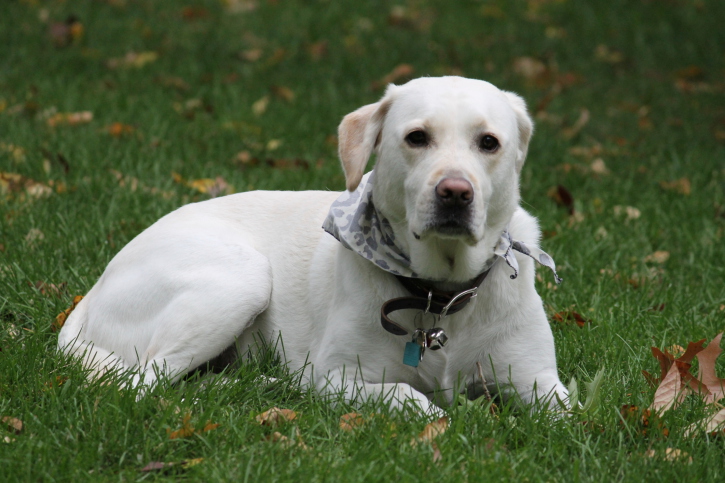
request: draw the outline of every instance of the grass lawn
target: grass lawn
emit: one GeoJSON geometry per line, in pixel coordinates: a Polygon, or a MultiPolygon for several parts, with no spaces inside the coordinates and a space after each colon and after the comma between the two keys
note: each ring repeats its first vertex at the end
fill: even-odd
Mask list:
{"type": "MultiPolygon", "coordinates": [[[[725,328],[725,6],[721,0],[653,0],[409,1],[135,0],[58,1],[18,0],[0,4],[0,416],[21,419],[23,430],[15,431],[9,418],[0,425],[0,481],[121,481],[183,478],[196,481],[722,481],[725,476],[725,435],[685,437],[685,427],[707,415],[708,408],[694,395],[645,427],[637,416],[622,421],[621,406],[649,407],[655,393],[640,372],[660,373],[649,347],[665,348],[713,337],[725,328]],[[87,292],[116,252],[153,221],[183,204],[226,193],[258,189],[345,189],[334,138],[341,116],[380,97],[386,80],[446,73],[481,78],[524,95],[538,124],[522,176],[523,205],[541,220],[544,248],[556,259],[565,282],[554,288],[543,270],[537,286],[552,318],[561,380],[589,381],[600,368],[606,370],[595,413],[555,421],[504,405],[493,415],[483,406],[449,408],[450,428],[432,444],[410,445],[428,421],[413,415],[404,418],[373,406],[360,409],[367,423],[350,432],[339,429],[340,416],[354,410],[342,403],[334,406],[299,390],[273,359],[252,361],[234,374],[241,382],[231,386],[193,382],[159,388],[137,402],[134,391],[119,390],[120,378],[88,385],[77,363],[56,353],[57,335],[50,326],[75,296],[87,292]],[[298,418],[277,428],[260,425],[254,416],[274,406],[295,410],[298,418]],[[555,320],[562,311],[575,311],[586,319],[583,325],[555,320]],[[266,387],[254,382],[262,373],[280,376],[280,382],[266,387]],[[140,471],[150,462],[176,462],[169,470],[140,471]]],[[[725,376],[725,356],[717,368],[725,376]]]]}

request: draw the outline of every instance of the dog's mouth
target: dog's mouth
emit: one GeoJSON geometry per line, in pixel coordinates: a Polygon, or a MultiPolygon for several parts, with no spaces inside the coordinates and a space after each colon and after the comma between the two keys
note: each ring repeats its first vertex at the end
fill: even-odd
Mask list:
{"type": "Polygon", "coordinates": [[[416,239],[428,238],[430,236],[435,236],[446,239],[456,239],[471,242],[475,242],[475,235],[468,222],[456,219],[446,219],[444,220],[437,220],[427,225],[423,231],[419,234],[414,233],[416,239]]]}

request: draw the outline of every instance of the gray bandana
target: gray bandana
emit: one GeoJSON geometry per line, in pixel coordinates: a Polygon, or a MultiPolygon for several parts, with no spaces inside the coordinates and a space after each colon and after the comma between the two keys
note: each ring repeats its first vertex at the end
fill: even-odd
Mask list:
{"type": "MultiPolygon", "coordinates": [[[[418,274],[412,269],[410,259],[395,243],[395,235],[389,222],[375,209],[372,199],[374,176],[372,171],[365,175],[355,192],[344,191],[332,205],[323,226],[324,230],[336,238],[345,247],[353,251],[389,273],[411,278],[420,278],[418,274]]],[[[512,249],[532,258],[553,271],[557,283],[563,281],[557,275],[554,261],[548,254],[536,247],[528,247],[522,242],[513,240],[507,230],[504,230],[494,249],[494,256],[480,272],[490,269],[499,258],[503,258],[514,272],[509,278],[516,279],[519,270],[516,258],[512,249]]]]}

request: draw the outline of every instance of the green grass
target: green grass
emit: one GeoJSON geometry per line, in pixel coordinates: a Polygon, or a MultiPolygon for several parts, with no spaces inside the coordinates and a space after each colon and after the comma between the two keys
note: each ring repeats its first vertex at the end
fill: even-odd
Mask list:
{"type": "MultiPolygon", "coordinates": [[[[407,9],[398,22],[392,2],[258,0],[253,11],[229,13],[219,1],[195,1],[192,19],[184,19],[182,2],[133,0],[4,2],[0,8],[0,170],[52,186],[53,193],[37,199],[7,187],[0,194],[0,415],[20,418],[26,426],[17,436],[0,426],[0,481],[117,481],[183,478],[196,481],[642,481],[722,481],[724,438],[682,437],[683,429],[704,414],[694,399],[663,417],[669,436],[659,427],[647,430],[620,423],[619,409],[624,403],[647,407],[654,396],[639,371],[657,371],[649,349],[712,337],[725,328],[725,109],[725,3],[717,0],[627,1],[400,1],[407,9]],[[539,218],[546,235],[542,246],[558,260],[565,283],[553,291],[544,272],[538,288],[550,313],[572,308],[592,320],[583,329],[571,324],[554,326],[561,379],[590,379],[601,367],[606,369],[599,410],[588,426],[504,407],[496,418],[483,409],[450,409],[451,428],[437,440],[443,459],[434,464],[431,446],[408,444],[427,422],[421,417],[386,415],[349,434],[338,429],[339,416],[351,410],[295,389],[293,374],[266,388],[254,380],[262,373],[281,370],[270,361],[252,362],[232,374],[241,381],[234,385],[188,383],[175,387],[160,387],[138,402],[134,391],[118,390],[119,380],[88,385],[77,363],[56,353],[51,323],[76,294],[86,294],[113,255],[137,234],[171,209],[209,196],[173,181],[172,171],[189,180],[221,177],[236,189],[344,189],[344,181],[331,138],[342,115],[381,96],[370,86],[402,62],[413,65],[416,76],[461,73],[522,94],[538,117],[537,128],[522,177],[523,205],[539,218]],[[266,441],[273,430],[256,424],[253,416],[273,406],[295,409],[299,419],[279,430],[293,439],[299,433],[309,450],[266,441]],[[74,14],[85,33],[65,47],[55,46],[47,25],[74,14]],[[546,194],[556,184],[568,188],[583,219],[575,223],[546,194]],[[158,59],[139,68],[108,68],[107,61],[132,52],[157,52],[158,59]],[[92,111],[92,122],[75,126],[48,126],[51,112],[92,111]],[[167,430],[179,429],[187,412],[196,428],[211,420],[219,428],[184,439],[169,439],[167,430]],[[169,473],[139,472],[150,461],[176,462],[203,457],[201,464],[169,473]],[[520,57],[538,58],[548,69],[539,79],[526,79],[513,66],[520,57]],[[692,456],[692,464],[647,457],[646,451],[678,448],[692,456]],[[602,157],[610,174],[598,176],[562,164],[588,166],[595,157],[602,157]],[[62,296],[46,296],[31,286],[38,281],[68,285],[62,296]],[[683,178],[691,181],[691,195],[665,189],[659,184],[683,178]],[[590,159],[570,153],[571,147],[599,145],[603,151],[590,159]],[[116,121],[133,127],[133,132],[115,138],[105,129],[116,121]],[[587,108],[591,120],[571,137],[564,134],[587,108]],[[645,262],[645,257],[660,249],[671,253],[665,264],[645,262]],[[274,95],[272,86],[285,86],[296,94],[291,102],[274,95]],[[271,99],[265,112],[256,116],[251,106],[266,95],[271,99]],[[253,166],[235,160],[242,150],[263,161],[253,166]],[[638,219],[615,214],[615,206],[638,208],[638,219]],[[562,75],[573,81],[552,97],[552,85],[562,75]],[[261,48],[260,60],[245,61],[239,52],[261,48]],[[317,60],[309,50],[326,40],[327,52],[317,60]],[[280,163],[301,158],[308,168],[280,163]]],[[[387,414],[384,408],[369,406],[362,412],[387,414]]]]}

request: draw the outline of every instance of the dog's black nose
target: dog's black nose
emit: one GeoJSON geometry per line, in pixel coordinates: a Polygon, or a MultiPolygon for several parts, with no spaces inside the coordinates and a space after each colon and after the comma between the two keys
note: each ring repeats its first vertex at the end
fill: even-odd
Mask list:
{"type": "Polygon", "coordinates": [[[470,182],[462,178],[443,178],[435,188],[437,198],[440,204],[445,207],[465,207],[472,203],[474,195],[472,186],[470,182]]]}

